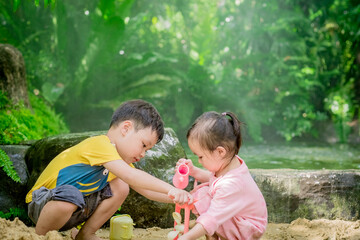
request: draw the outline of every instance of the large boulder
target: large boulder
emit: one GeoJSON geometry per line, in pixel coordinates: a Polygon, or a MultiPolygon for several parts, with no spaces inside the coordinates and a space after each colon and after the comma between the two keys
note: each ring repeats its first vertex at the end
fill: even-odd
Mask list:
{"type": "Polygon", "coordinates": [[[267,203],[269,219],[269,222],[285,223],[290,222],[298,218],[317,219],[321,218],[330,219],[357,220],[360,218],[360,170],[304,170],[282,169],[275,169],[267,170],[255,169],[250,172],[257,183],[263,194],[267,203]]]}
{"type": "Polygon", "coordinates": [[[27,181],[28,190],[30,190],[42,172],[52,159],[64,150],[73,146],[85,139],[97,135],[106,134],[106,131],[91,131],[93,132],[74,133],[57,135],[41,139],[33,144],[26,153],[25,160],[30,174],[28,182],[27,181]]]}

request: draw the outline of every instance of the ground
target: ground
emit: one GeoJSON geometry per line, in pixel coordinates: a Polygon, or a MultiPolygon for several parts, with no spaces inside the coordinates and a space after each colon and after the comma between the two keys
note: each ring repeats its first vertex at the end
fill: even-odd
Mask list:
{"type": "MultiPolygon", "coordinates": [[[[298,219],[289,224],[278,224],[270,223],[267,228],[266,232],[261,240],[326,240],[360,240],[360,220],[356,221],[330,220],[323,219],[310,221],[306,219],[298,219]]],[[[52,231],[45,236],[40,236],[36,235],[33,227],[28,227],[18,219],[11,221],[0,218],[0,239],[5,240],[57,240],[70,240],[69,231],[63,232],[52,231]]],[[[151,228],[145,229],[135,228],[133,240],[167,240],[167,233],[172,229],[151,228]]],[[[98,236],[104,239],[109,239],[109,228],[102,228],[97,233],[98,236]]]]}

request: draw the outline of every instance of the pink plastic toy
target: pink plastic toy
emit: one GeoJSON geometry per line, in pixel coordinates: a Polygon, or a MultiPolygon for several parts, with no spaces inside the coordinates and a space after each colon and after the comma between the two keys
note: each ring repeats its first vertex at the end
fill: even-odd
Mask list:
{"type": "MultiPolygon", "coordinates": [[[[190,210],[193,209],[194,206],[193,203],[189,205],[187,204],[182,205],[176,204],[175,211],[179,213],[180,213],[181,209],[184,209],[185,213],[184,220],[184,234],[188,232],[189,228],[190,214],[190,210]]],[[[174,228],[177,225],[176,220],[174,223],[174,228]]],[[[178,235],[177,237],[173,239],[175,240],[178,239],[178,235]]]]}
{"type": "Polygon", "coordinates": [[[173,178],[173,183],[176,188],[182,189],[186,188],[188,184],[189,174],[189,167],[184,163],[179,165],[175,174],[173,178]]]}
{"type": "MultiPolygon", "coordinates": [[[[179,165],[175,174],[173,178],[173,183],[176,188],[182,189],[186,188],[188,184],[189,172],[189,167],[184,163],[179,165]]],[[[194,207],[193,203],[189,205],[187,204],[182,205],[176,204],[175,208],[175,212],[177,212],[180,214],[181,209],[184,209],[185,213],[184,220],[184,233],[188,232],[189,228],[190,214],[190,210],[194,207]]],[[[176,220],[174,223],[174,227],[177,225],[176,220]]],[[[174,238],[174,240],[178,239],[178,236],[174,238]]]]}

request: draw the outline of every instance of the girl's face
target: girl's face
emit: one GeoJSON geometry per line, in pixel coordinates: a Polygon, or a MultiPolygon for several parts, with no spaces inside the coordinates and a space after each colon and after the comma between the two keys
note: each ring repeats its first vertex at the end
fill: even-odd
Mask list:
{"type": "Polygon", "coordinates": [[[202,148],[196,139],[190,137],[188,140],[188,145],[191,150],[198,158],[199,163],[205,168],[211,172],[217,173],[222,167],[224,163],[223,158],[223,153],[222,153],[217,149],[211,152],[211,151],[202,148]]]}

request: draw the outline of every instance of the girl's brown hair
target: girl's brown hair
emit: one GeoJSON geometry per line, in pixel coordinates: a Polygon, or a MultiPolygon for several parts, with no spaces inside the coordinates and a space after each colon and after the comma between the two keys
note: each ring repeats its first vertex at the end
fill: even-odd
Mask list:
{"type": "Polygon", "coordinates": [[[188,129],[187,138],[193,138],[197,140],[202,148],[208,150],[212,152],[219,146],[224,147],[230,154],[235,155],[237,154],[241,146],[242,142],[241,127],[241,123],[234,113],[230,112],[225,112],[221,114],[213,111],[203,113],[200,117],[199,116],[189,130],[188,129]]]}

